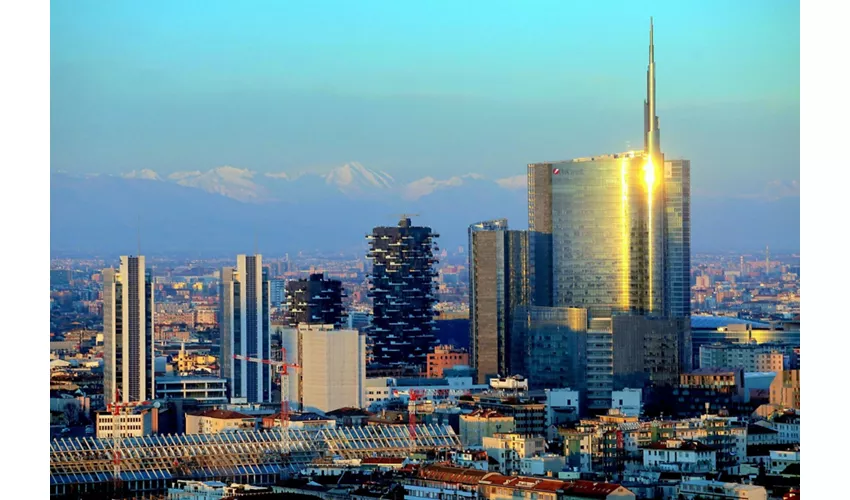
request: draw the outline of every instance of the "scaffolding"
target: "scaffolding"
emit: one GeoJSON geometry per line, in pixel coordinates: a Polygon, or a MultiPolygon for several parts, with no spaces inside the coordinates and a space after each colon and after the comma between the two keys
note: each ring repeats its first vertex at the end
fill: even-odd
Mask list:
{"type": "MultiPolygon", "coordinates": [[[[273,483],[281,474],[297,471],[317,458],[325,456],[336,456],[349,459],[393,455],[407,455],[411,449],[411,442],[415,442],[415,452],[460,448],[459,438],[448,425],[418,424],[412,436],[407,425],[383,425],[326,429],[287,429],[285,440],[280,429],[261,431],[237,431],[207,434],[155,435],[120,439],[121,459],[120,480],[125,489],[136,493],[162,491],[170,481],[180,479],[205,480],[231,480],[240,478],[259,485],[273,483]]],[[[74,491],[97,491],[108,486],[114,479],[113,440],[88,437],[59,439],[51,441],[50,464],[51,496],[62,496],[74,491]]]]}

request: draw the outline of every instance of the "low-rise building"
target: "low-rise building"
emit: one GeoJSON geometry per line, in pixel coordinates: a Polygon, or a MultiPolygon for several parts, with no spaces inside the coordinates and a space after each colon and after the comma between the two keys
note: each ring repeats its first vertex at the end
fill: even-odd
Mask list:
{"type": "Polygon", "coordinates": [[[678,494],[678,498],[685,500],[699,500],[707,498],[721,500],[733,500],[737,499],[744,500],[768,500],[767,491],[763,486],[749,485],[734,483],[727,483],[716,481],[701,479],[685,479],[679,484],[678,494]]]}
{"type": "Polygon", "coordinates": [[[458,365],[469,366],[469,355],[465,350],[456,348],[450,345],[439,345],[434,347],[434,351],[427,354],[427,378],[442,378],[444,369],[450,369],[458,365]]]}
{"type": "Polygon", "coordinates": [[[641,389],[627,388],[620,390],[612,391],[612,395],[611,408],[619,410],[623,415],[636,417],[640,416],[642,409],[642,393],[641,389]]]}
{"type": "Polygon", "coordinates": [[[537,456],[522,458],[520,461],[520,473],[524,475],[539,476],[556,475],[564,469],[566,462],[565,457],[561,455],[549,454],[545,454],[537,456]]]}
{"type": "Polygon", "coordinates": [[[790,344],[761,344],[751,343],[747,344],[716,343],[700,346],[700,368],[740,368],[747,372],[778,372],[790,367],[790,358],[794,352],[794,346],[790,344]]]}
{"type": "Polygon", "coordinates": [[[460,416],[459,429],[460,439],[463,446],[481,446],[483,437],[491,437],[496,434],[511,433],[515,431],[514,418],[503,415],[494,410],[478,409],[469,414],[460,416]]]}
{"type": "Polygon", "coordinates": [[[484,437],[482,440],[482,447],[487,451],[488,455],[498,461],[500,472],[505,473],[511,473],[519,470],[521,459],[539,455],[546,451],[546,443],[544,437],[536,437],[515,433],[497,434],[491,437],[484,437]]]}
{"type": "Polygon", "coordinates": [[[178,398],[187,399],[194,399],[200,402],[211,403],[227,403],[227,380],[219,377],[193,376],[158,376],[155,380],[157,398],[166,399],[178,398]]]}
{"type": "Polygon", "coordinates": [[[654,443],[642,449],[643,453],[643,464],[646,468],[663,471],[686,473],[706,473],[716,471],[716,450],[700,442],[677,439],[669,439],[654,443]]]}
{"type": "Polygon", "coordinates": [[[111,438],[115,436],[117,425],[117,432],[120,437],[140,437],[150,435],[158,431],[158,409],[147,405],[141,406],[124,409],[117,415],[107,411],[98,412],[96,415],[96,437],[100,439],[111,438]]]}
{"type": "Polygon", "coordinates": [[[252,430],[256,428],[258,419],[256,417],[233,411],[227,410],[215,409],[196,414],[186,414],[186,434],[212,434],[232,430],[252,430]]]}

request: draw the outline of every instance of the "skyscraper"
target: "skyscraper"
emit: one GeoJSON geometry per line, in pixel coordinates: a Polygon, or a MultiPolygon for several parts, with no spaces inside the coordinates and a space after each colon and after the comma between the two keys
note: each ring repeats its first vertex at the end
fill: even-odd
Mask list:
{"type": "Polygon", "coordinates": [[[311,324],[340,326],[344,320],[344,310],[342,302],[344,295],[341,281],[325,279],[324,274],[310,274],[308,279],[293,280],[286,283],[286,303],[287,307],[286,320],[289,325],[294,327],[300,324],[311,324]]]}
{"type": "Polygon", "coordinates": [[[665,242],[665,316],[671,318],[690,317],[690,168],[690,160],[666,160],[664,164],[665,216],[665,242]]]}
{"type": "Polygon", "coordinates": [[[652,382],[667,383],[675,371],[687,368],[690,357],[681,355],[689,344],[689,321],[671,320],[689,317],[690,310],[690,162],[686,160],[665,160],[661,149],[659,120],[656,111],[656,67],[654,57],[654,32],[651,20],[647,81],[647,96],[644,102],[644,150],[555,162],[536,163],[528,165],[529,207],[529,229],[538,236],[530,239],[534,263],[531,272],[535,298],[550,285],[552,306],[587,309],[587,381],[589,406],[607,405],[606,398],[613,386],[612,349],[623,349],[632,357],[617,357],[618,365],[631,374],[634,366],[660,367],[649,358],[664,350],[663,376],[656,377],[652,382]],[[646,321],[610,320],[621,315],[646,317],[646,321]],[[670,341],[670,334],[675,330],[675,341],[670,341]]]}
{"type": "Polygon", "coordinates": [[[115,401],[116,390],[121,402],[137,402],[153,399],[155,384],[154,375],[153,326],[154,300],[151,273],[145,269],[145,258],[141,256],[121,256],[120,269],[103,269],[104,353],[104,397],[107,404],[115,401]]]}
{"type": "Polygon", "coordinates": [[[410,218],[402,218],[395,227],[375,227],[371,235],[366,236],[370,241],[370,249],[367,257],[372,260],[372,271],[369,277],[370,286],[369,295],[373,301],[373,321],[368,333],[373,339],[373,359],[377,365],[413,365],[423,372],[426,365],[426,356],[438,342],[435,337],[434,304],[436,300],[434,292],[435,264],[437,260],[434,254],[438,249],[434,239],[439,236],[428,227],[412,226],[410,218]]]}
{"type": "Polygon", "coordinates": [[[507,221],[502,219],[497,221],[486,221],[470,226],[470,352],[471,366],[476,369],[479,383],[485,383],[491,377],[499,375],[503,376],[523,372],[525,353],[524,338],[511,333],[513,327],[512,312],[515,308],[531,304],[529,276],[529,232],[507,230],[507,221]]]}
{"type": "Polygon", "coordinates": [[[270,356],[270,286],[267,271],[262,267],[262,255],[237,255],[237,268],[225,267],[222,271],[222,279],[220,291],[220,304],[221,358],[222,376],[228,380],[230,396],[234,401],[253,402],[271,402],[271,376],[270,365],[241,359],[234,359],[233,355],[238,355],[268,360],[270,356]]]}

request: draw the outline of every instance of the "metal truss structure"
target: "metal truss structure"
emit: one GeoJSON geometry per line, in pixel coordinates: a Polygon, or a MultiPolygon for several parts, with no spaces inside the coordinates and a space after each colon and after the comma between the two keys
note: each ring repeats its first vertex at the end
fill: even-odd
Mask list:
{"type": "MultiPolygon", "coordinates": [[[[449,426],[425,424],[417,426],[412,437],[408,426],[388,425],[307,430],[287,429],[287,439],[282,439],[280,428],[262,431],[239,431],[205,434],[157,435],[121,439],[120,480],[127,490],[138,493],[160,491],[172,480],[181,479],[206,480],[243,480],[258,484],[272,484],[281,473],[298,470],[321,456],[337,456],[348,459],[390,455],[405,456],[411,452],[411,442],[415,443],[414,452],[460,448],[459,438],[449,426]]],[[[57,439],[51,442],[50,463],[51,495],[58,496],[74,493],[98,491],[114,480],[113,439],[88,438],[57,439]]]]}

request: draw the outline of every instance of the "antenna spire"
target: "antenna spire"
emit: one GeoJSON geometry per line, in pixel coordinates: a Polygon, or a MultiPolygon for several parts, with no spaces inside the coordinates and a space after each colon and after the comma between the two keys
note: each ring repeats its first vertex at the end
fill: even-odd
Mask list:
{"type": "Polygon", "coordinates": [[[141,214],[137,215],[137,257],[141,256],[141,241],[140,220],[140,215],[141,214]]]}
{"type": "Polygon", "coordinates": [[[655,64],[654,57],[654,24],[652,16],[650,20],[649,51],[647,77],[647,96],[644,104],[645,146],[646,153],[652,157],[660,152],[660,132],[656,110],[655,64]]]}

